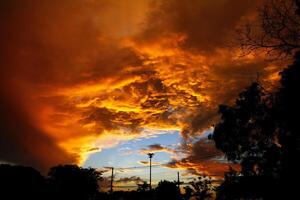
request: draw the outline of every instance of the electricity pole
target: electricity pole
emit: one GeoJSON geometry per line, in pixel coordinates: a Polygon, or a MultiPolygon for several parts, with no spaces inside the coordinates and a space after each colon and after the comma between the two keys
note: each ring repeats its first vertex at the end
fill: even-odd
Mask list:
{"type": "Polygon", "coordinates": [[[110,191],[111,194],[113,191],[113,179],[114,173],[114,169],[112,166],[111,171],[112,169],[111,178],[110,191]]]}
{"type": "Polygon", "coordinates": [[[150,180],[149,189],[152,190],[151,179],[152,177],[151,176],[152,170],[151,172],[152,162],[152,158],[154,155],[154,153],[148,153],[147,155],[149,156],[150,162],[150,180]]]}
{"type": "Polygon", "coordinates": [[[177,173],[177,182],[178,188],[180,191],[180,176],[178,171],[177,173]]]}

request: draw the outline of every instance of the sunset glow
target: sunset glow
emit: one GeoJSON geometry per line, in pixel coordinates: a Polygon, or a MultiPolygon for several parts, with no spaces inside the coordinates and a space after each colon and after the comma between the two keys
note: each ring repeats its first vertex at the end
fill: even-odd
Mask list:
{"type": "MultiPolygon", "coordinates": [[[[0,77],[1,113],[8,122],[3,126],[6,131],[0,139],[6,139],[0,148],[1,155],[0,161],[33,166],[45,172],[49,167],[61,163],[74,163],[87,167],[103,168],[112,166],[122,168],[148,165],[146,152],[155,152],[154,165],[160,165],[154,173],[161,173],[166,179],[175,180],[177,170],[185,176],[194,176],[205,173],[220,178],[230,165],[225,160],[223,154],[204,138],[213,131],[213,126],[219,119],[217,112],[219,104],[232,103],[242,89],[257,78],[258,71],[260,80],[269,87],[279,79],[278,73],[284,66],[280,63],[267,63],[262,54],[242,56],[239,49],[231,45],[236,27],[244,20],[253,17],[260,1],[246,0],[198,0],[185,1],[179,0],[160,1],[142,0],[50,0],[32,1],[15,0],[1,2],[1,28],[0,77]]],[[[138,176],[144,180],[148,180],[147,168],[142,168],[135,171],[122,172],[119,178],[138,176]]],[[[126,184],[134,184],[137,180],[127,180],[126,184]]],[[[155,183],[159,180],[160,176],[156,174],[155,183]]]]}

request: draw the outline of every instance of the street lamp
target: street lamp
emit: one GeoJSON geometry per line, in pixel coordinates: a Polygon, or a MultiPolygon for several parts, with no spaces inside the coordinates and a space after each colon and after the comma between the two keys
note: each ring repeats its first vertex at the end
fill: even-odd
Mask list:
{"type": "Polygon", "coordinates": [[[150,182],[149,186],[150,190],[152,190],[151,179],[151,172],[152,162],[152,158],[154,155],[154,153],[148,153],[147,155],[149,156],[150,162],[150,182]]]}

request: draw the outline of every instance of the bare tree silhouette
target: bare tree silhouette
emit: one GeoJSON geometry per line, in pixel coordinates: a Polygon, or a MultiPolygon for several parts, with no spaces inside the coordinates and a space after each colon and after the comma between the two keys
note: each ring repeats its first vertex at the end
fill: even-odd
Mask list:
{"type": "Polygon", "coordinates": [[[268,0],[264,5],[259,11],[258,19],[245,23],[237,29],[237,41],[244,53],[249,53],[258,50],[262,50],[271,56],[275,56],[281,58],[292,55],[300,49],[300,23],[299,0],[268,0]]]}

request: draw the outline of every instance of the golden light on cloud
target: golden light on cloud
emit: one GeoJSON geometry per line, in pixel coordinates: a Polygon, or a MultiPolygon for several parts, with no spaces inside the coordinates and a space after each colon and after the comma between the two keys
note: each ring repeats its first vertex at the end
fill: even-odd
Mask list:
{"type": "Polygon", "coordinates": [[[157,1],[160,6],[151,6],[152,1],[126,0],[118,1],[103,0],[95,1],[79,0],[69,1],[47,0],[26,3],[18,0],[1,1],[0,7],[16,12],[1,12],[1,18],[8,21],[1,21],[1,26],[4,31],[1,35],[1,86],[0,91],[3,98],[1,106],[5,107],[3,116],[14,118],[19,115],[20,130],[13,128],[15,124],[7,123],[4,128],[9,130],[5,136],[8,145],[2,147],[2,152],[8,152],[9,146],[16,146],[15,155],[0,159],[34,165],[44,169],[57,163],[72,162],[82,163],[93,152],[119,144],[119,142],[148,136],[144,130],[179,130],[185,139],[201,134],[217,120],[216,107],[222,103],[230,103],[236,96],[238,92],[256,78],[257,71],[261,73],[262,79],[277,80],[276,74],[280,67],[267,65],[265,61],[258,57],[237,57],[237,50],[224,47],[224,43],[230,38],[230,33],[242,17],[254,11],[252,7],[237,0],[215,1],[194,1],[194,5],[184,0],[157,1]],[[19,160],[22,151],[35,152],[34,148],[25,144],[19,139],[15,145],[15,138],[36,136],[41,137],[31,145],[45,146],[43,152],[33,153],[34,164],[30,156],[19,160]],[[232,5],[239,11],[226,16],[232,5]],[[213,22],[203,20],[205,15],[214,16],[213,22]],[[218,27],[223,31],[220,37],[216,36],[218,27]],[[51,159],[43,155],[56,152],[51,159]],[[223,4],[225,11],[220,10],[223,4]]]}

